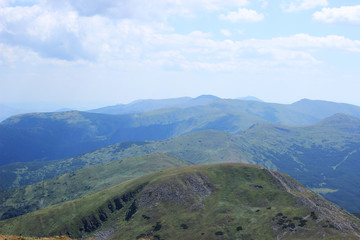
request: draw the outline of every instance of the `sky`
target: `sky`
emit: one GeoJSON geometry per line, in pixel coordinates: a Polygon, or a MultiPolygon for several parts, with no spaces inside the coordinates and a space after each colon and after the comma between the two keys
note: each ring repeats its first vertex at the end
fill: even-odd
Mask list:
{"type": "Polygon", "coordinates": [[[210,94],[225,98],[254,96],[268,102],[291,103],[304,98],[324,100],[360,105],[360,0],[354,0],[146,0],[0,0],[0,103],[14,102],[27,104],[36,103],[55,103],[64,107],[97,107],[129,102],[139,99],[157,99],[187,96],[194,97],[204,94],[210,94]]]}

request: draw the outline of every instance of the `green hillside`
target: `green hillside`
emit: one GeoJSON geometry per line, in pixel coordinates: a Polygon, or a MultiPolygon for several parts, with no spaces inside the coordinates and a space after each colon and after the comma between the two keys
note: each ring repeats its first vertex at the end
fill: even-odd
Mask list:
{"type": "Polygon", "coordinates": [[[35,212],[11,219],[0,221],[0,232],[4,234],[30,236],[45,236],[66,235],[77,238],[84,237],[104,237],[108,239],[251,239],[275,239],[280,237],[284,239],[358,239],[360,235],[360,223],[358,219],[305,188],[284,174],[267,170],[257,166],[240,164],[218,164],[216,165],[205,165],[165,170],[134,179],[92,195],[46,208],[35,212]]]}
{"type": "Polygon", "coordinates": [[[165,124],[150,124],[141,126],[135,123],[134,116],[128,115],[118,115],[120,116],[73,111],[69,112],[45,113],[38,113],[19,115],[8,119],[0,123],[0,165],[4,165],[10,163],[35,161],[45,161],[69,157],[85,152],[119,142],[137,140],[161,140],[172,136],[172,132],[173,126],[165,124]]]}
{"type": "Polygon", "coordinates": [[[57,236],[49,238],[45,238],[31,237],[15,236],[4,235],[0,235],[0,239],[3,240],[71,240],[71,239],[65,236],[57,236]]]}
{"type": "MultiPolygon", "coordinates": [[[[147,154],[154,152],[160,152],[167,153],[182,159],[196,163],[219,162],[221,158],[224,162],[233,161],[237,161],[241,156],[241,149],[239,149],[237,144],[234,146],[228,142],[234,136],[225,132],[210,130],[206,130],[189,134],[171,139],[157,142],[126,142],[112,145],[90,152],[66,159],[53,161],[41,162],[32,162],[18,163],[0,166],[0,185],[2,189],[12,188],[24,185],[28,185],[46,179],[65,174],[69,172],[75,171],[87,166],[104,163],[120,159],[147,154]]],[[[243,162],[248,162],[245,158],[243,162]]]]}
{"type": "Polygon", "coordinates": [[[189,165],[188,162],[160,153],[153,153],[151,154],[138,156],[136,157],[123,159],[89,167],[54,178],[23,187],[15,188],[1,192],[0,203],[0,219],[5,219],[17,216],[43,208],[50,205],[78,198],[100,191],[125,181],[131,179],[156,171],[169,168],[189,165]]]}
{"type": "MultiPolygon", "coordinates": [[[[116,149],[101,148],[95,151],[73,157],[68,159],[51,161],[35,162],[20,162],[9,164],[4,166],[0,166],[0,189],[7,189],[30,184],[78,170],[84,167],[109,162],[119,159],[118,154],[129,148],[131,149],[143,145],[151,143],[149,142],[124,142],[122,143],[116,144],[116,149]]],[[[137,156],[142,154],[127,154],[128,157],[137,156]]]]}

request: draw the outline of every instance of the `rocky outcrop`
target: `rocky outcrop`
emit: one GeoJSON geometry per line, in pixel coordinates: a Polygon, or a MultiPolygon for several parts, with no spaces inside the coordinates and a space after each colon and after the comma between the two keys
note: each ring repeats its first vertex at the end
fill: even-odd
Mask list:
{"type": "Polygon", "coordinates": [[[297,195],[294,193],[298,192],[303,193],[310,193],[311,191],[307,188],[304,187],[300,184],[292,179],[291,179],[287,177],[283,174],[279,172],[273,171],[266,169],[274,178],[274,179],[278,181],[280,189],[281,188],[282,188],[292,195],[297,195]]]}
{"type": "Polygon", "coordinates": [[[159,205],[162,202],[171,202],[176,204],[185,205],[191,205],[195,209],[201,207],[201,203],[203,199],[211,194],[214,188],[208,179],[204,176],[198,173],[190,173],[192,174],[187,174],[173,178],[163,182],[154,184],[150,184],[145,187],[139,196],[137,200],[139,206],[148,208],[159,205]]]}
{"type": "Polygon", "coordinates": [[[311,217],[318,222],[324,221],[328,223],[328,225],[336,229],[345,233],[350,233],[360,237],[358,233],[360,229],[356,224],[349,219],[351,215],[334,204],[324,199],[320,196],[314,193],[310,190],[304,187],[300,184],[293,180],[287,177],[283,174],[278,172],[267,170],[274,178],[277,182],[278,180],[279,187],[285,190],[289,193],[298,198],[297,203],[301,205],[305,206],[313,210],[311,217]]]}

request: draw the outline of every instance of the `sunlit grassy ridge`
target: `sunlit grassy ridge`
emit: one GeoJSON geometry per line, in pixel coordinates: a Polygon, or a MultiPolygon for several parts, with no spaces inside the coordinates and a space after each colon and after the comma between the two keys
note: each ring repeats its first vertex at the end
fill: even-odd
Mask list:
{"type": "Polygon", "coordinates": [[[240,164],[215,164],[169,169],[147,175],[121,184],[98,193],[75,200],[46,208],[32,213],[0,222],[0,232],[7,234],[21,234],[25,236],[43,236],[66,235],[76,238],[83,236],[90,237],[99,234],[107,234],[112,239],[132,239],[136,238],[165,239],[218,239],[220,235],[225,239],[241,238],[250,239],[274,239],[278,236],[283,236],[287,239],[359,239],[359,220],[352,216],[303,187],[285,175],[267,170],[257,166],[240,164]]]}

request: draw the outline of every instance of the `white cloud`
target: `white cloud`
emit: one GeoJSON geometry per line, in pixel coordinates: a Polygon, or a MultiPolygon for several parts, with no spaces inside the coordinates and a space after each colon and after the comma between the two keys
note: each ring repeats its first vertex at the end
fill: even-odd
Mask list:
{"type": "Polygon", "coordinates": [[[261,40],[255,39],[245,40],[241,42],[243,48],[248,47],[256,49],[265,48],[294,49],[292,50],[301,49],[304,51],[312,52],[313,50],[330,49],[334,49],[353,52],[360,52],[360,40],[353,40],[343,37],[345,36],[330,35],[323,37],[317,37],[311,36],[307,34],[298,34],[288,37],[284,37],[274,38],[267,40],[261,40]]]}
{"type": "Polygon", "coordinates": [[[155,34],[149,37],[148,41],[152,46],[152,52],[147,49],[142,49],[147,64],[160,64],[175,66],[181,66],[181,69],[201,69],[215,71],[230,71],[244,66],[244,62],[249,62],[245,65],[252,68],[256,65],[269,66],[283,65],[299,67],[300,66],[311,66],[322,62],[314,56],[316,53],[326,50],[335,49],[345,51],[360,52],[360,41],[348,39],[341,36],[336,36],[316,37],[305,34],[299,34],[288,37],[283,37],[268,39],[251,39],[240,41],[227,40],[221,41],[212,40],[209,35],[198,32],[194,32],[187,35],[173,34],[155,34]],[[255,64],[251,67],[249,65],[255,64]]]}
{"type": "Polygon", "coordinates": [[[283,63],[287,63],[289,65],[293,65],[298,66],[310,64],[320,64],[321,62],[314,57],[309,53],[305,51],[293,50],[277,48],[261,48],[257,50],[259,51],[258,52],[262,54],[271,54],[275,60],[283,63]]]}
{"type": "Polygon", "coordinates": [[[19,53],[15,53],[15,49],[11,47],[7,46],[4,44],[0,43],[0,62],[4,62],[5,61],[11,63],[15,62],[16,61],[20,60],[18,56],[19,55],[20,55],[19,53]]]}
{"type": "Polygon", "coordinates": [[[230,12],[226,14],[227,15],[222,14],[219,16],[221,20],[226,20],[232,22],[256,22],[261,21],[264,19],[264,15],[262,13],[258,13],[254,10],[252,10],[244,8],[239,8],[237,12],[230,12]]]}
{"type": "MultiPolygon", "coordinates": [[[[56,59],[62,59],[72,62],[82,60],[95,61],[108,64],[115,62],[119,64],[133,64],[151,66],[151,65],[162,66],[167,69],[201,69],[215,71],[229,71],[245,66],[243,62],[249,62],[245,65],[252,69],[248,64],[267,66],[280,64],[290,66],[303,66],[317,64],[321,61],[315,58],[315,53],[324,50],[335,49],[345,51],[360,52],[360,41],[348,39],[342,36],[331,35],[323,37],[316,37],[305,34],[297,34],[292,36],[267,39],[250,39],[238,41],[228,40],[221,41],[213,40],[211,34],[195,31],[185,35],[169,32],[164,32],[151,26],[128,20],[112,21],[101,16],[85,17],[80,17],[70,11],[67,20],[62,21],[55,16],[52,20],[45,11],[35,17],[31,14],[25,15],[35,19],[30,21],[26,24],[28,17],[24,19],[15,18],[22,27],[18,29],[18,34],[24,31],[23,38],[27,41],[18,43],[19,47],[2,48],[8,57],[3,56],[2,61],[16,61],[23,58],[25,54],[31,63],[31,58],[38,58],[36,51],[43,57],[50,57],[56,59]],[[68,32],[68,36],[60,36],[53,33],[53,29],[59,29],[64,32],[68,32]],[[21,46],[32,49],[32,53],[21,51],[21,46]],[[33,46],[28,44],[29,39],[34,42],[38,41],[42,48],[37,43],[33,46]],[[63,49],[68,56],[56,52],[63,49]],[[55,40],[58,36],[69,40],[55,40]],[[74,48],[66,45],[66,44],[75,44],[74,48]],[[95,60],[88,57],[95,56],[95,60]],[[59,44],[64,44],[59,48],[59,44]],[[53,50],[57,47],[57,51],[53,50]]],[[[221,33],[226,34],[231,33],[224,29],[221,33]]]]}
{"type": "Polygon", "coordinates": [[[224,9],[230,7],[241,7],[246,5],[250,2],[247,0],[200,0],[196,1],[192,0],[168,0],[168,1],[173,3],[175,2],[179,5],[188,8],[195,9],[202,9],[204,8],[210,10],[219,10],[224,9]]]}
{"type": "Polygon", "coordinates": [[[269,3],[268,0],[259,0],[261,4],[261,5],[262,8],[266,8],[267,7],[269,3]]]}
{"type": "Polygon", "coordinates": [[[105,0],[100,2],[96,0],[65,0],[61,1],[55,0],[0,0],[0,36],[3,43],[30,49],[43,57],[73,61],[80,59],[86,59],[92,61],[107,58],[111,55],[123,58],[130,55],[136,58],[142,55],[143,50],[150,46],[148,40],[157,33],[173,31],[167,24],[167,18],[172,15],[192,16],[199,11],[218,11],[233,7],[237,8],[248,4],[248,0],[201,0],[197,1],[187,0],[156,0],[152,1],[134,0],[125,0],[121,1],[105,0]]]}
{"type": "Polygon", "coordinates": [[[90,52],[85,49],[83,45],[81,33],[83,26],[78,26],[81,22],[76,12],[52,12],[35,5],[30,7],[6,7],[0,9],[0,18],[3,20],[0,29],[0,35],[3,42],[8,44],[30,48],[37,52],[44,57],[56,58],[72,60],[83,58],[92,58],[90,52]]]}
{"type": "Polygon", "coordinates": [[[248,4],[248,0],[199,0],[195,1],[191,0],[155,0],[151,1],[135,0],[123,0],[119,1],[109,0],[104,0],[100,1],[96,0],[48,0],[45,2],[55,10],[62,8],[70,8],[78,12],[79,16],[91,16],[98,15],[120,18],[134,19],[150,21],[161,21],[167,19],[168,16],[175,14],[185,16],[193,16],[196,11],[216,11],[229,8],[230,7],[240,7],[248,4]]]}
{"type": "Polygon", "coordinates": [[[223,29],[219,32],[222,32],[220,33],[227,37],[233,36],[232,35],[232,34],[229,30],[225,29],[223,29]]]}
{"type": "MultiPolygon", "coordinates": [[[[222,69],[235,69],[246,62],[263,65],[269,64],[300,65],[319,63],[315,53],[324,50],[335,49],[345,51],[360,52],[360,41],[346,38],[342,36],[331,35],[323,37],[315,37],[305,34],[299,34],[287,37],[282,37],[267,39],[251,39],[236,41],[227,39],[223,41],[214,40],[212,34],[199,31],[194,31],[188,34],[178,34],[170,30],[161,22],[150,22],[126,18],[112,18],[106,15],[97,14],[88,16],[82,15],[72,7],[64,6],[62,10],[55,11],[51,9],[34,5],[29,7],[5,7],[0,9],[0,36],[2,40],[1,51],[4,53],[0,60],[4,62],[15,62],[21,59],[43,59],[47,58],[70,62],[88,61],[88,63],[119,64],[155,65],[175,69],[205,68],[222,69]]],[[[231,21],[257,21],[262,20],[264,16],[252,10],[240,8],[239,11],[223,15],[224,19],[231,21]]],[[[184,1],[168,0],[167,2],[175,4],[192,5],[192,1],[184,1]]],[[[232,33],[226,29],[222,29],[220,33],[229,37],[232,33]]],[[[245,4],[246,2],[227,1],[228,4],[245,4]]],[[[214,9],[220,1],[212,0],[214,9]]],[[[207,2],[203,0],[198,4],[207,2]]]]}
{"type": "Polygon", "coordinates": [[[8,4],[8,0],[0,0],[0,7],[7,6],[8,4]]]}
{"type": "Polygon", "coordinates": [[[287,4],[283,5],[283,10],[287,12],[292,12],[306,10],[314,9],[314,8],[327,6],[328,4],[327,0],[295,0],[297,1],[293,1],[289,4],[287,4]]]}
{"type": "Polygon", "coordinates": [[[358,6],[344,6],[337,8],[324,8],[320,11],[314,13],[313,15],[313,19],[321,22],[330,23],[342,22],[349,23],[360,24],[360,5],[356,5],[358,6]]]}

